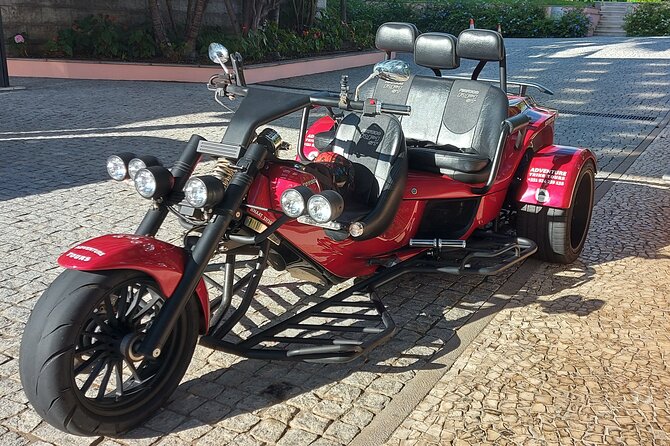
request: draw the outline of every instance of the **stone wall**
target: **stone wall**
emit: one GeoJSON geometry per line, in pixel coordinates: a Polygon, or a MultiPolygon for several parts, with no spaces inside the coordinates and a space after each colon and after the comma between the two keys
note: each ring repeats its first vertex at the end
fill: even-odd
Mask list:
{"type": "MultiPolygon", "coordinates": [[[[0,9],[2,13],[5,37],[9,37],[17,33],[26,33],[31,41],[47,41],[56,35],[58,29],[70,26],[77,19],[93,14],[108,14],[120,22],[135,25],[149,22],[147,0],[0,0],[0,9]]],[[[230,29],[230,22],[223,1],[210,1],[205,18],[205,25],[219,25],[230,29]]],[[[185,15],[187,0],[171,0],[176,14],[175,20],[183,20],[185,15]]],[[[242,2],[232,1],[234,8],[242,2]]]]}

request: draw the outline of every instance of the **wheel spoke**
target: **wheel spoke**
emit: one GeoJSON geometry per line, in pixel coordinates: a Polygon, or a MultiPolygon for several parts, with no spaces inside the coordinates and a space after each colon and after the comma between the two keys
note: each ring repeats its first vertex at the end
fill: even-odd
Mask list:
{"type": "Polygon", "coordinates": [[[95,380],[99,375],[105,365],[106,365],[107,361],[102,358],[98,359],[98,364],[91,373],[80,389],[82,393],[86,393],[95,380]]]}
{"type": "Polygon", "coordinates": [[[75,355],[80,355],[88,353],[97,351],[105,346],[103,343],[95,343],[83,348],[76,350],[75,351],[75,355]]]}
{"type": "Polygon", "coordinates": [[[77,376],[83,372],[89,367],[93,364],[102,356],[105,351],[99,350],[92,355],[84,361],[74,369],[74,376],[77,376]]]}
{"type": "Polygon", "coordinates": [[[116,315],[118,320],[123,321],[126,319],[126,314],[129,295],[128,291],[126,289],[126,293],[124,295],[120,295],[118,300],[116,301],[118,302],[116,315]]]}
{"type": "Polygon", "coordinates": [[[108,325],[113,327],[118,325],[115,317],[116,313],[114,310],[113,305],[111,301],[111,294],[107,294],[104,298],[104,303],[105,309],[107,316],[108,325]]]}
{"type": "Polygon", "coordinates": [[[111,326],[106,323],[100,316],[100,315],[94,312],[91,316],[101,329],[109,334],[114,334],[114,331],[111,326]]]}
{"type": "Polygon", "coordinates": [[[150,290],[149,292],[152,297],[153,297],[151,301],[147,303],[142,308],[138,313],[134,315],[133,319],[134,321],[140,319],[149,311],[161,300],[161,296],[159,295],[154,295],[150,290]]]}
{"type": "Polygon", "coordinates": [[[83,331],[82,335],[97,339],[102,341],[111,342],[113,341],[113,337],[108,334],[106,334],[101,332],[87,331],[83,331]]]}
{"type": "Polygon", "coordinates": [[[116,374],[115,379],[116,377],[116,393],[117,397],[119,397],[123,396],[124,392],[123,391],[123,384],[122,365],[122,361],[118,360],[115,364],[116,374]]]}
{"type": "Polygon", "coordinates": [[[138,384],[142,384],[142,380],[139,375],[137,370],[132,362],[126,358],[124,358],[124,361],[130,370],[133,376],[133,378],[138,384]]]}
{"type": "Polygon", "coordinates": [[[110,359],[109,361],[106,362],[107,367],[96,396],[96,399],[100,400],[105,396],[107,387],[114,367],[110,359]]]}

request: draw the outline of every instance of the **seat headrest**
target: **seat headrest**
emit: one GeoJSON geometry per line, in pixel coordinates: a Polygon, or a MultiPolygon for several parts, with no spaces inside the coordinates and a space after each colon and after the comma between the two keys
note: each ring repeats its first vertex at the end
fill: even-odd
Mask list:
{"type": "Polygon", "coordinates": [[[435,69],[454,69],[460,67],[460,59],[457,54],[456,50],[457,40],[455,36],[445,33],[432,32],[422,34],[417,37],[414,48],[414,60],[417,65],[435,69]]]}
{"type": "Polygon", "coordinates": [[[502,35],[497,32],[492,30],[476,29],[468,29],[461,32],[458,38],[457,45],[457,52],[458,56],[465,59],[491,61],[501,61],[505,60],[505,48],[502,35]]]}
{"type": "Polygon", "coordinates": [[[414,43],[416,38],[419,34],[417,27],[411,23],[393,22],[389,22],[381,25],[378,29],[376,34],[375,43],[377,49],[387,52],[412,52],[414,49],[414,43]]]}

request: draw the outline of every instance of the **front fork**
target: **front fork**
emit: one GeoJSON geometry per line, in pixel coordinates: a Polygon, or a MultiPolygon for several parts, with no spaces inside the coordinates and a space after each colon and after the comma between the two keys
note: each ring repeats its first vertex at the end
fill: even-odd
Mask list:
{"type": "MultiPolygon", "coordinates": [[[[149,328],[145,337],[138,348],[138,353],[147,357],[157,358],[170,333],[192,295],[209,262],[233,219],[235,218],[252,183],[268,155],[268,149],[259,143],[252,143],[247,149],[243,157],[239,159],[236,166],[237,170],[229,183],[222,200],[214,209],[214,216],[204,229],[201,236],[187,257],[183,276],[172,295],[167,300],[149,328]]],[[[174,191],[181,191],[193,170],[200,156],[197,150],[198,143],[204,138],[194,135],[189,142],[180,159],[173,168],[175,179],[174,191]]],[[[140,235],[155,235],[165,219],[168,211],[166,205],[162,204],[157,208],[147,212],[136,233],[140,235]]]]}

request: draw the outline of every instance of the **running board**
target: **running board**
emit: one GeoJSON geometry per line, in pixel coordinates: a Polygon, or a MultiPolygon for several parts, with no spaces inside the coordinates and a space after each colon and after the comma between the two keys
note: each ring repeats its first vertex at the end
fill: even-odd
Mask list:
{"type": "Polygon", "coordinates": [[[496,275],[525,260],[537,251],[537,244],[531,240],[520,237],[515,238],[491,235],[490,238],[469,240],[467,248],[456,253],[454,257],[439,258],[438,260],[427,260],[420,263],[427,273],[430,268],[434,268],[434,272],[461,275],[496,275]]]}
{"type": "Polygon", "coordinates": [[[324,363],[337,363],[348,362],[368,353],[372,349],[385,342],[396,333],[396,327],[390,315],[374,291],[366,292],[355,292],[350,288],[304,310],[284,321],[273,325],[238,343],[228,342],[214,335],[202,336],[200,342],[203,346],[252,359],[302,361],[324,363]]]}

